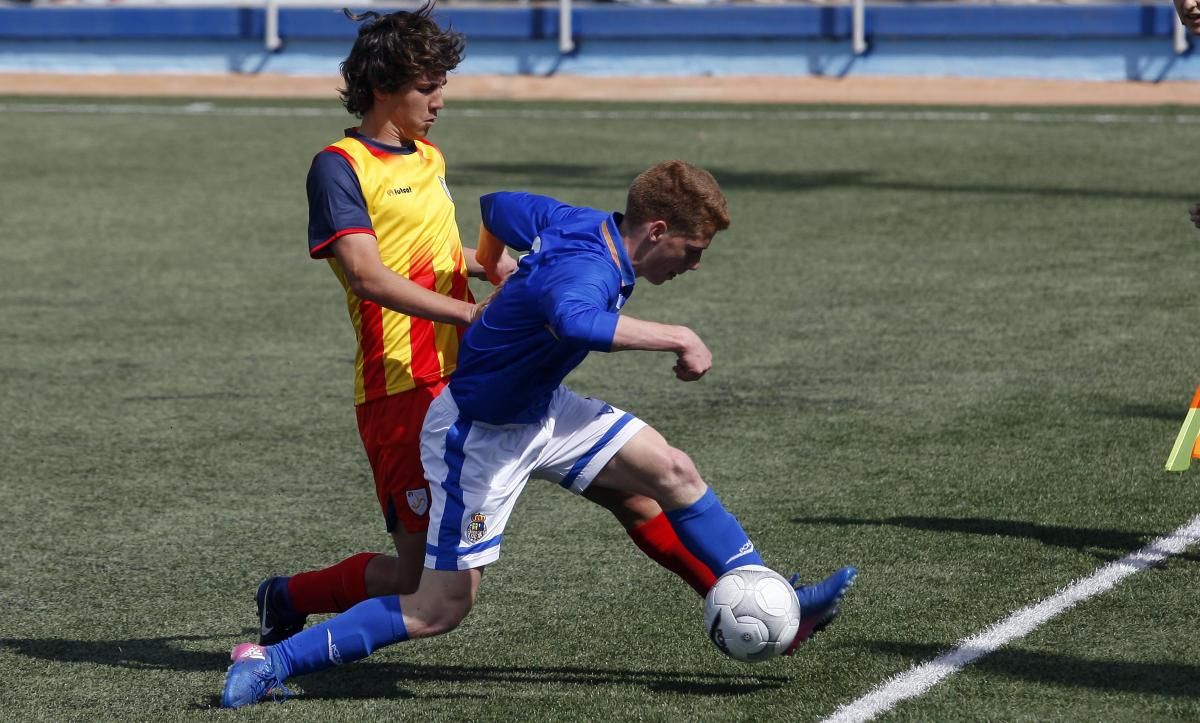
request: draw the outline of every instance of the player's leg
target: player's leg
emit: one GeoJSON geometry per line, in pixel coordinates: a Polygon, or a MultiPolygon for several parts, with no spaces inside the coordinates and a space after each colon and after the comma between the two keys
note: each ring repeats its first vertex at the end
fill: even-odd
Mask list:
{"type": "Polygon", "coordinates": [[[256,599],[261,627],[259,643],[265,645],[278,643],[302,629],[309,614],[341,612],[368,598],[413,593],[417,588],[423,567],[425,534],[428,523],[428,490],[420,460],[420,428],[429,405],[445,385],[445,381],[369,402],[356,408],[359,431],[373,474],[378,499],[397,554],[358,553],[329,567],[266,580],[260,585],[256,599]]]}
{"type": "Polygon", "coordinates": [[[279,644],[268,646],[245,644],[235,647],[232,654],[233,661],[227,672],[222,698],[222,707],[236,708],[255,703],[284,691],[283,681],[296,676],[316,672],[364,658],[379,648],[411,639],[436,636],[453,630],[469,613],[477,596],[482,576],[482,569],[426,571],[417,591],[411,595],[378,597],[362,601],[339,615],[302,631],[279,644]]]}
{"type": "Polygon", "coordinates": [[[484,428],[475,433],[470,423],[459,418],[456,406],[448,394],[431,405],[422,437],[422,458],[429,480],[429,523],[424,573],[417,591],[411,595],[375,597],[359,603],[343,613],[273,646],[242,645],[234,649],[235,660],[226,677],[223,706],[238,707],[263,700],[287,678],[359,659],[382,646],[413,638],[434,636],[451,630],[469,613],[480,585],[482,567],[497,559],[504,528],[528,476],[525,471],[526,459],[536,459],[537,449],[525,454],[525,448],[541,428],[530,424],[526,430],[507,430],[493,434],[484,428]],[[518,450],[509,457],[497,457],[508,450],[518,450]]]}
{"type": "MultiPolygon", "coordinates": [[[[698,559],[717,577],[734,568],[752,564],[763,564],[751,541],[735,518],[725,510],[713,491],[701,478],[690,458],[679,450],[672,448],[658,432],[646,426],[623,445],[596,476],[592,485],[657,498],[683,546],[698,559]]],[[[802,642],[827,625],[837,616],[840,601],[855,579],[857,573],[854,567],[845,567],[836,571],[820,582],[812,585],[795,585],[802,611],[801,626],[789,654],[802,642]]]]}
{"type": "Polygon", "coordinates": [[[639,549],[658,564],[678,576],[703,597],[716,581],[710,570],[684,547],[658,503],[648,497],[591,485],[582,493],[585,498],[605,508],[613,514],[639,549]]]}
{"type": "Polygon", "coordinates": [[[424,530],[412,532],[397,530],[391,533],[396,553],[395,555],[377,555],[364,570],[366,593],[366,597],[374,597],[393,594],[409,594],[414,593],[422,575],[424,551],[426,534],[424,530]]]}
{"type": "Polygon", "coordinates": [[[369,597],[394,594],[409,594],[416,591],[422,575],[427,531],[429,524],[429,489],[421,459],[420,432],[429,405],[445,385],[444,381],[436,385],[420,388],[406,394],[408,399],[390,414],[381,447],[372,462],[378,496],[384,513],[386,526],[393,539],[396,556],[377,556],[366,569],[366,592],[369,597]]]}
{"type": "Polygon", "coordinates": [[[645,426],[621,446],[593,480],[593,486],[647,496],[659,503],[685,547],[717,577],[731,569],[751,564],[762,565],[762,560],[736,518],[726,511],[714,493],[703,480],[691,459],[683,452],[670,446],[653,427],[645,426]]]}

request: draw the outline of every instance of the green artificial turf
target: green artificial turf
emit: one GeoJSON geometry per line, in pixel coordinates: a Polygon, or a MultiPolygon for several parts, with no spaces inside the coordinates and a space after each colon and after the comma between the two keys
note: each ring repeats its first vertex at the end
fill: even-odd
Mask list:
{"type": "MultiPolygon", "coordinates": [[[[501,188],[549,193],[572,203],[620,209],[628,181],[652,161],[679,156],[709,168],[727,191],[734,222],[706,254],[701,269],[660,288],[640,283],[625,314],[693,327],[713,349],[715,368],[698,384],[676,382],[669,354],[595,354],[569,380],[573,388],[637,413],[693,458],[773,567],[813,579],[844,563],[861,570],[839,621],[792,658],[751,667],[726,660],[706,641],[694,593],[641,556],[607,514],[551,485],[527,488],[471,618],[448,637],[394,646],[356,664],[294,681],[297,699],[233,713],[216,709],[229,647],[255,636],[253,592],[262,577],[299,571],[388,546],[352,412],[353,337],[336,280],[324,264],[307,259],[304,181],[310,158],[351,123],[334,102],[218,101],[177,114],[188,101],[131,101],[83,112],[85,101],[4,100],[0,302],[0,710],[8,720],[284,719],[299,720],[818,720],[894,675],[1184,524],[1200,511],[1200,471],[1171,475],[1162,468],[1200,376],[1195,343],[1200,232],[1186,218],[1200,188],[1177,109],[1115,110],[1122,122],[1093,122],[1094,110],[955,110],[941,117],[888,108],[858,117],[820,108],[461,103],[452,102],[432,136],[446,154],[463,237],[470,246],[478,230],[477,196],[501,188]]],[[[1195,625],[1200,553],[1194,548],[1085,602],[887,715],[901,720],[1193,720],[1200,716],[1200,636],[1195,625]]]]}

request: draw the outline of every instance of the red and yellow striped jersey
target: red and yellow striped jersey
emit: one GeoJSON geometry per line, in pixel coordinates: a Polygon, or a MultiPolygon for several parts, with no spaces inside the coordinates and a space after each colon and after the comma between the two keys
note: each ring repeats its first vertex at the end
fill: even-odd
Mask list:
{"type": "Polygon", "coordinates": [[[358,345],[355,368],[355,404],[359,404],[439,381],[454,371],[461,331],[457,327],[404,315],[355,296],[331,248],[339,237],[357,232],[375,235],[383,263],[392,270],[429,289],[462,300],[471,300],[463,251],[455,219],[454,205],[445,181],[445,160],[437,146],[418,139],[413,149],[380,145],[352,131],[317,155],[308,176],[310,256],[327,259],[343,287],[358,345]]]}

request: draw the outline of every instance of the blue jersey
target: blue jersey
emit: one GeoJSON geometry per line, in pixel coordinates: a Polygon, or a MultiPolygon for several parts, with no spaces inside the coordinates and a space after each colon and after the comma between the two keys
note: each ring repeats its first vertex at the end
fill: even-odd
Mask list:
{"type": "Polygon", "coordinates": [[[483,227],[510,247],[527,253],[478,321],[469,327],[461,343],[456,372],[451,376],[450,389],[463,417],[491,424],[535,423],[544,417],[552,394],[569,372],[581,363],[589,351],[610,351],[620,309],[633,291],[635,276],[618,229],[621,215],[565,204],[551,198],[526,193],[502,192],[481,197],[483,227]]]}

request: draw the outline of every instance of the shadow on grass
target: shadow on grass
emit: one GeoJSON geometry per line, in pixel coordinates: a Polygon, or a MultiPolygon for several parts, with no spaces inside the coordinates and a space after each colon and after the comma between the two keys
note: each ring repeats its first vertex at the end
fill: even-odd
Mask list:
{"type": "Polygon", "coordinates": [[[0,647],[33,658],[66,663],[93,663],[133,669],[186,671],[221,670],[229,664],[228,653],[186,650],[179,647],[179,643],[227,638],[228,636],[208,636],[183,635],[156,638],[85,641],[55,638],[37,639],[0,639],[0,647]]]}
{"type": "MultiPolygon", "coordinates": [[[[466,697],[461,693],[417,694],[402,688],[405,682],[422,682],[543,686],[549,684],[589,686],[638,686],[654,692],[717,697],[746,694],[783,687],[791,681],[786,676],[717,674],[660,670],[637,670],[564,666],[431,665],[364,661],[357,664],[332,669],[291,681],[303,688],[305,698],[326,699],[408,697],[466,697]]],[[[163,670],[222,673],[229,662],[228,653],[184,650],[179,647],[180,642],[202,641],[228,637],[183,635],[144,639],[85,641],[54,638],[0,640],[0,647],[32,658],[67,663],[92,663],[139,670],[163,670]]],[[[214,696],[206,705],[219,705],[219,696],[214,696]]]]}
{"type": "MultiPolygon", "coordinates": [[[[1200,698],[1200,666],[1177,663],[1156,663],[1095,660],[1061,654],[1001,649],[979,659],[968,667],[992,675],[999,675],[1033,682],[1118,692],[1188,698],[1200,698]]],[[[931,660],[944,650],[935,645],[889,641],[870,641],[864,644],[871,651],[904,656],[919,661],[931,660]]]]}
{"type": "Polygon", "coordinates": [[[587,687],[630,686],[643,688],[651,692],[719,698],[781,688],[790,683],[790,678],[782,676],[720,674],[659,670],[637,670],[567,666],[534,666],[432,665],[370,662],[330,670],[295,680],[306,698],[324,699],[402,697],[431,697],[423,693],[419,695],[398,687],[407,682],[427,682],[476,685],[483,683],[490,684],[541,687],[548,684],[587,687]]]}
{"type": "MultiPolygon", "coordinates": [[[[562,163],[469,163],[456,166],[456,182],[460,184],[507,188],[514,187],[513,179],[519,179],[519,187],[621,189],[625,188],[642,169],[609,166],[562,163]]],[[[724,190],[804,191],[838,187],[855,187],[865,183],[869,172],[850,170],[814,171],[748,172],[708,167],[724,190]]]]}
{"type": "MultiPolygon", "coordinates": [[[[882,518],[858,518],[831,516],[819,517],[793,517],[794,524],[826,524],[838,526],[888,526],[938,532],[948,532],[1032,539],[1047,545],[1074,549],[1107,561],[1117,560],[1143,547],[1162,533],[1132,532],[1091,528],[1050,525],[1014,520],[979,518],[955,518],[920,516],[897,516],[882,518]]],[[[1171,558],[1200,562],[1200,555],[1184,553],[1171,558]]]]}
{"type": "Polygon", "coordinates": [[[1161,420],[1182,423],[1188,410],[1186,399],[1183,403],[1172,405],[1128,404],[1120,406],[1115,410],[1115,415],[1124,418],[1161,420]]]}
{"type": "MultiPolygon", "coordinates": [[[[1027,196],[1089,199],[1093,200],[1130,199],[1158,200],[1185,203],[1195,200],[1188,194],[1139,188],[1095,188],[1042,185],[985,183],[949,183],[907,180],[902,178],[879,178],[873,171],[849,169],[817,171],[762,170],[746,171],[706,166],[726,191],[738,190],[791,192],[835,188],[862,190],[966,194],[1027,196]]],[[[499,188],[583,188],[620,189],[627,186],[641,169],[593,164],[543,162],[539,163],[469,163],[456,165],[456,184],[499,188]]]]}

